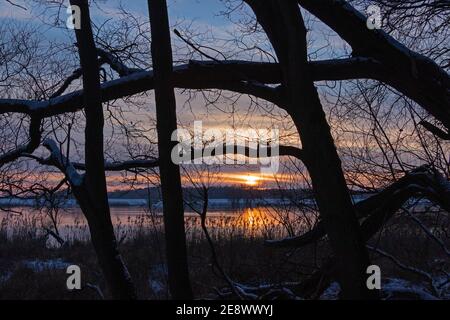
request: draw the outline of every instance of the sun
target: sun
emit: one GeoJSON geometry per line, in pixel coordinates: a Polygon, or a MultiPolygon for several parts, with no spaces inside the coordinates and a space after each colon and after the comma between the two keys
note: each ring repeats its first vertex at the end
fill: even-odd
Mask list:
{"type": "Polygon", "coordinates": [[[256,186],[258,183],[260,179],[259,177],[250,175],[248,175],[244,177],[245,183],[246,185],[251,186],[256,186]]]}

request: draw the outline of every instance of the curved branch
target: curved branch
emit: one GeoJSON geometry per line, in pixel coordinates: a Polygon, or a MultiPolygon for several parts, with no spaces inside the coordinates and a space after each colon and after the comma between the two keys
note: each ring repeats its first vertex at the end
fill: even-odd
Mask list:
{"type": "MultiPolygon", "coordinates": [[[[270,86],[282,83],[281,71],[278,64],[274,63],[235,61],[207,62],[191,61],[187,64],[176,66],[172,75],[172,80],[175,87],[187,89],[220,89],[234,91],[245,94],[249,94],[276,103],[284,104],[280,99],[281,94],[278,89],[270,86]]],[[[341,80],[359,78],[378,78],[381,68],[379,63],[372,59],[356,58],[337,60],[327,60],[310,62],[308,66],[315,81],[332,80],[341,80]]],[[[58,97],[54,97],[46,101],[11,99],[0,99],[0,114],[12,112],[28,114],[37,114],[42,117],[48,117],[60,114],[79,111],[83,108],[83,91],[79,90],[58,97]]],[[[102,95],[102,101],[105,102],[145,92],[154,89],[154,80],[153,71],[137,71],[123,77],[106,82],[101,85],[102,95]]]]}
{"type": "Polygon", "coordinates": [[[134,68],[129,68],[116,57],[111,53],[99,48],[97,48],[97,52],[100,58],[102,63],[106,63],[109,64],[112,69],[118,73],[121,77],[129,75],[136,72],[140,72],[144,70],[140,69],[134,68]]]}
{"type": "Polygon", "coordinates": [[[61,151],[58,147],[55,141],[50,139],[46,139],[42,145],[47,148],[50,152],[50,156],[46,159],[42,160],[41,164],[50,165],[56,166],[61,172],[63,172],[67,180],[72,186],[79,187],[83,184],[84,177],[78,173],[72,163],[63,155],[61,151]]]}
{"type": "MultiPolygon", "coordinates": [[[[291,146],[285,146],[283,145],[279,146],[279,150],[278,154],[271,154],[271,149],[268,147],[264,154],[261,154],[261,149],[259,148],[254,149],[246,146],[235,146],[231,149],[228,149],[226,145],[218,146],[219,151],[217,154],[215,149],[210,149],[206,148],[201,150],[195,149],[190,149],[191,160],[202,158],[204,158],[205,151],[208,151],[210,156],[214,156],[230,154],[239,154],[250,158],[279,156],[291,156],[303,161],[305,161],[304,155],[301,149],[291,146]]],[[[145,160],[128,160],[121,162],[105,162],[105,171],[120,171],[136,169],[142,169],[155,168],[159,166],[159,159],[147,159],[145,160]]],[[[78,170],[85,170],[85,163],[73,163],[74,168],[78,170]]],[[[31,155],[25,155],[28,157],[34,159],[42,164],[45,164],[42,159],[31,155]]]]}
{"type": "Polygon", "coordinates": [[[409,49],[382,30],[371,30],[366,27],[367,18],[346,1],[340,0],[298,0],[299,4],[321,20],[348,42],[353,49],[353,56],[360,56],[371,57],[382,63],[384,71],[380,80],[393,87],[415,101],[441,122],[450,132],[450,76],[432,60],[409,49]]]}
{"type": "MultiPolygon", "coordinates": [[[[367,218],[361,224],[362,233],[366,241],[370,239],[389,218],[398,211],[407,200],[416,196],[425,196],[439,205],[445,210],[450,212],[450,183],[437,171],[424,166],[416,169],[410,172],[396,182],[374,195],[355,204],[356,211],[359,219],[367,218]]],[[[266,245],[274,247],[302,247],[318,241],[326,235],[325,227],[323,222],[319,221],[313,229],[300,236],[292,237],[279,240],[269,240],[265,242],[266,245]]]]}
{"type": "Polygon", "coordinates": [[[29,142],[15,149],[0,156],[0,167],[7,163],[15,160],[22,156],[22,154],[27,153],[32,153],[39,145],[41,141],[41,123],[42,119],[38,117],[31,117],[29,129],[29,142]]]}

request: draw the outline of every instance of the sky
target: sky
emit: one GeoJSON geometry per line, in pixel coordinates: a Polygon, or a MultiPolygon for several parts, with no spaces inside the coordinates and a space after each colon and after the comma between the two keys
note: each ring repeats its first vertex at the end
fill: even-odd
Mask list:
{"type": "MultiPolygon", "coordinates": [[[[226,8],[221,0],[168,0],[170,20],[172,24],[180,20],[193,21],[200,26],[207,26],[218,32],[231,29],[233,24],[219,13],[226,8]]],[[[147,0],[134,0],[130,1],[120,0],[97,0],[96,5],[91,6],[91,14],[94,21],[99,24],[103,21],[117,17],[120,6],[137,16],[141,16],[144,20],[148,17],[147,0]]],[[[193,99],[193,105],[194,112],[191,112],[190,107],[185,105],[186,97],[177,93],[177,107],[180,111],[178,115],[180,120],[189,126],[195,120],[204,120],[204,126],[224,128],[224,123],[231,121],[223,112],[213,112],[205,110],[203,101],[193,99]]],[[[30,0],[14,0],[17,5],[26,6],[29,10],[24,10],[0,0],[0,19],[12,20],[41,27],[44,25],[42,21],[36,18],[41,7],[29,7],[30,0]]],[[[246,184],[250,186],[260,186],[274,180],[269,177],[258,174],[254,166],[252,171],[245,168],[227,168],[223,170],[220,181],[232,184],[246,184]]],[[[245,125],[251,122],[255,126],[265,126],[270,125],[270,120],[266,114],[257,111],[250,117],[246,117],[245,113],[251,102],[248,97],[242,96],[238,104],[241,109],[238,113],[236,127],[245,125]]],[[[65,37],[63,30],[67,32],[67,29],[44,28],[44,33],[49,37],[61,38],[65,37]]],[[[312,52],[314,48],[331,47],[328,42],[326,47],[322,42],[318,41],[309,48],[312,52]]],[[[342,41],[331,41],[336,48],[342,45],[342,41]]],[[[44,13],[44,17],[51,16],[52,10],[44,13]]],[[[65,19],[66,15],[63,9],[60,18],[65,19]]],[[[318,35],[312,33],[312,37],[319,39],[318,35]]],[[[314,59],[325,58],[326,54],[314,59]]],[[[223,106],[227,107],[227,102],[222,102],[223,106]]],[[[290,121],[287,117],[286,122],[288,126],[290,121]]],[[[313,32],[318,31],[312,27],[313,32]]]]}
{"type": "MultiPolygon", "coordinates": [[[[226,7],[218,0],[168,0],[168,8],[170,21],[174,25],[177,21],[194,21],[196,25],[207,26],[218,31],[228,29],[231,23],[219,14],[226,7]]],[[[67,29],[46,28],[41,19],[35,18],[41,14],[42,7],[30,7],[30,1],[24,0],[14,0],[16,4],[27,8],[27,11],[0,0],[0,19],[16,21],[20,23],[39,27],[48,39],[52,38],[63,41],[67,41],[67,29]]],[[[141,0],[126,1],[120,0],[99,0],[96,5],[91,6],[91,16],[97,25],[108,19],[114,19],[121,6],[134,15],[142,17],[144,22],[148,15],[147,0],[141,0]]],[[[224,167],[218,175],[215,184],[242,185],[253,187],[269,186],[274,177],[258,173],[259,166],[254,166],[247,167],[224,167]]],[[[194,113],[190,112],[189,108],[184,106],[186,98],[181,95],[177,95],[178,109],[185,111],[179,113],[179,119],[188,125],[194,120],[202,119],[205,126],[214,127],[223,127],[224,120],[221,112],[215,113],[198,106],[204,102],[194,101],[194,113]]],[[[109,174],[108,183],[111,191],[122,188],[123,175],[118,174],[109,174]]],[[[255,115],[252,119],[254,124],[265,121],[264,117],[255,115]]],[[[48,10],[42,17],[49,18],[56,10],[48,10]]],[[[243,97],[240,102],[242,107],[249,103],[247,98],[243,97]]],[[[66,14],[63,9],[60,14],[60,19],[66,19],[66,14]]],[[[237,127],[246,123],[246,119],[237,122],[237,127]]],[[[59,180],[59,174],[55,175],[55,180],[59,180]]],[[[183,180],[187,182],[185,176],[183,180]]]]}
{"type": "MultiPolygon", "coordinates": [[[[184,18],[197,20],[215,26],[223,26],[228,23],[224,18],[221,18],[219,14],[224,7],[220,0],[168,0],[168,7],[170,19],[175,20],[184,18]]],[[[130,1],[120,0],[101,0],[97,2],[97,6],[91,6],[92,16],[95,19],[108,15],[112,15],[121,6],[134,13],[147,16],[148,15],[147,0],[134,0],[130,1]]],[[[30,1],[26,0],[13,0],[11,1],[19,6],[14,6],[5,1],[0,1],[0,18],[10,18],[25,21],[35,20],[35,7],[30,6],[30,1]],[[28,8],[24,10],[19,7],[28,8]]]]}

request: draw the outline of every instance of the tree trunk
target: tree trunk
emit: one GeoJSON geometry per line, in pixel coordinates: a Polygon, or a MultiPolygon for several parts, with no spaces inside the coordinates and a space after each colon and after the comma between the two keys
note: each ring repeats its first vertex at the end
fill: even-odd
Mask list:
{"type": "Polygon", "coordinates": [[[151,28],[152,42],[151,46],[155,84],[155,94],[159,159],[159,166],[162,192],[168,273],[170,293],[174,299],[189,299],[193,297],[189,276],[187,258],[184,218],[184,209],[179,165],[178,167],[171,159],[171,153],[177,142],[171,140],[172,133],[177,129],[176,106],[173,84],[171,79],[173,70],[167,6],[165,0],[148,0],[151,28]]]}
{"type": "Polygon", "coordinates": [[[366,269],[369,264],[368,254],[361,236],[358,223],[342,170],[340,160],[317,92],[307,66],[307,56],[306,29],[298,6],[294,0],[272,0],[263,2],[255,0],[247,0],[255,12],[258,20],[266,32],[277,53],[283,72],[283,86],[287,101],[286,109],[292,118],[300,135],[307,168],[309,172],[320,212],[325,224],[331,245],[339,260],[339,281],[342,288],[342,299],[366,299],[375,298],[376,294],[368,290],[366,283],[366,269]]]}
{"type": "Polygon", "coordinates": [[[74,191],[81,208],[88,221],[92,242],[98,257],[99,263],[105,277],[108,288],[113,298],[118,299],[132,299],[136,298],[134,287],[127,269],[117,249],[117,244],[110,215],[107,192],[104,163],[103,128],[104,124],[99,73],[99,67],[97,61],[97,53],[91,27],[88,0],[71,0],[71,5],[78,5],[81,10],[81,29],[75,31],[83,76],[84,101],[86,118],[85,137],[85,159],[86,167],[83,185],[74,191]]]}

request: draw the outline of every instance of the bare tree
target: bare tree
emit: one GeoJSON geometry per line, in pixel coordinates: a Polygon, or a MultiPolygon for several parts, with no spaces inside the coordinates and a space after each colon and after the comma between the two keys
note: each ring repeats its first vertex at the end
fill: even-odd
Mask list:
{"type": "MultiPolygon", "coordinates": [[[[292,120],[302,144],[279,149],[281,155],[294,157],[303,162],[309,174],[321,217],[320,223],[307,234],[270,243],[275,246],[302,246],[327,236],[335,255],[301,288],[305,297],[317,296],[317,287],[337,278],[342,286],[344,298],[374,298],[365,285],[365,271],[369,262],[366,243],[407,200],[416,196],[426,196],[448,211],[448,152],[442,140],[447,139],[450,126],[449,97],[450,82],[442,52],[426,51],[440,63],[425,55],[411,50],[384,31],[366,29],[366,17],[348,2],[325,0],[270,0],[264,1],[246,0],[257,23],[252,24],[261,34],[261,26],[274,52],[257,47],[260,59],[256,61],[228,60],[216,52],[219,58],[206,54],[208,61],[191,61],[173,66],[166,5],[164,1],[149,1],[152,30],[152,50],[153,70],[149,70],[149,59],[135,58],[131,68],[123,62],[127,55],[135,57],[140,55],[126,46],[116,51],[104,43],[96,46],[91,31],[87,1],[72,1],[83,8],[83,28],[76,32],[81,68],[59,82],[61,90],[41,89],[43,81],[35,78],[25,99],[16,99],[16,95],[9,94],[0,100],[0,114],[7,116],[13,113],[20,129],[8,135],[28,137],[24,139],[10,138],[0,157],[0,165],[16,164],[24,157],[36,160],[42,164],[55,166],[63,172],[88,219],[93,242],[113,296],[120,298],[133,298],[134,293],[125,268],[118,255],[107,202],[105,171],[124,171],[159,168],[163,190],[170,287],[173,297],[192,298],[188,275],[183,218],[183,206],[179,168],[171,162],[170,153],[175,142],[170,141],[170,136],[177,126],[174,89],[229,91],[238,95],[247,95],[283,109],[292,120]],[[129,150],[131,159],[117,162],[105,161],[102,102],[113,110],[115,101],[155,89],[159,157],[150,157],[147,150],[136,148],[139,156],[129,150]],[[377,154],[354,149],[336,150],[338,138],[333,139],[331,129],[346,130],[345,125],[330,127],[315,85],[319,82],[354,80],[354,95],[342,97],[340,91],[334,103],[352,109],[358,119],[362,113],[371,127],[361,127],[366,142],[362,149],[370,149],[370,142],[375,141],[377,154]],[[384,88],[404,97],[404,110],[411,113],[415,134],[421,145],[420,153],[409,150],[422,162],[441,162],[435,167],[414,169],[415,164],[405,164],[403,158],[408,152],[401,152],[403,137],[396,138],[383,126],[375,102],[382,102],[384,88]],[[86,112],[85,145],[85,163],[71,163],[54,142],[46,139],[46,120],[80,112],[86,112]],[[348,58],[310,61],[308,47],[306,22],[301,7],[325,23],[351,46],[352,54],[348,58]],[[347,184],[367,189],[377,193],[363,202],[353,205],[347,184]],[[100,67],[104,65],[110,66],[110,78],[118,78],[100,83],[100,67]],[[81,75],[84,89],[63,94],[81,75]],[[34,154],[43,141],[50,153],[49,159],[34,154]],[[378,80],[374,87],[364,79],[378,80]],[[437,151],[429,152],[431,139],[437,151]],[[428,120],[418,117],[418,107],[428,120]],[[444,178],[436,167],[445,173],[444,178]]],[[[184,39],[189,47],[205,58],[205,53],[190,39],[184,39]]],[[[413,4],[404,10],[413,10],[413,4]]],[[[395,10],[405,9],[396,5],[395,10]]],[[[379,2],[389,8],[389,4],[379,2]]]]}
{"type": "Polygon", "coordinates": [[[174,299],[192,299],[192,291],[189,279],[184,222],[184,207],[179,166],[172,161],[171,157],[172,151],[176,145],[176,141],[172,141],[172,133],[177,129],[176,105],[173,85],[171,80],[173,67],[167,7],[165,0],[148,0],[152,37],[152,55],[155,80],[155,95],[157,119],[159,162],[159,168],[163,201],[164,220],[166,243],[166,251],[169,277],[170,292],[174,299]]]}

